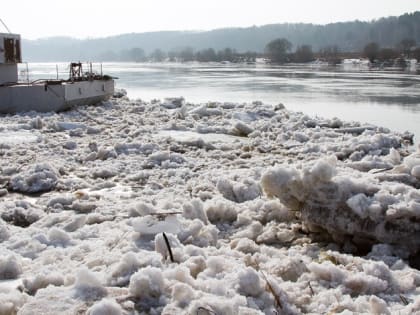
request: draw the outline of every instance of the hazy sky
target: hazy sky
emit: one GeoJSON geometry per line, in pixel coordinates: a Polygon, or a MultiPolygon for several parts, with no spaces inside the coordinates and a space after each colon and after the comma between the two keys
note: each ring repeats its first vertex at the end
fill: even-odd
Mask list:
{"type": "MultiPolygon", "coordinates": [[[[0,18],[6,23],[12,32],[19,33],[25,38],[32,39],[60,35],[82,38],[91,37],[102,37],[123,33],[157,31],[164,30],[205,30],[233,26],[247,26],[289,22],[305,22],[321,24],[340,21],[358,20],[370,20],[385,16],[402,14],[408,12],[420,11],[420,0],[285,0],[159,0],[122,0],[116,1],[90,0],[14,0],[2,2],[0,18]]],[[[0,24],[0,32],[6,31],[0,24]]]]}

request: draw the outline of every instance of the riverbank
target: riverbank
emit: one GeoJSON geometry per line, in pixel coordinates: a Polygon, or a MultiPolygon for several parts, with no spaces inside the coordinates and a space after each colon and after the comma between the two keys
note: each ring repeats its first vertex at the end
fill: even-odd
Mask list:
{"type": "Polygon", "coordinates": [[[258,314],[341,313],[346,312],[411,314],[420,310],[420,273],[416,268],[420,236],[420,181],[420,152],[409,153],[402,145],[403,136],[384,128],[333,119],[316,118],[288,110],[281,105],[226,103],[188,104],[182,99],[147,102],[131,100],[123,96],[97,106],[85,107],[62,113],[31,113],[1,117],[0,142],[1,167],[0,280],[0,314],[71,314],[88,311],[92,314],[128,314],[134,310],[148,314],[258,314]]]}

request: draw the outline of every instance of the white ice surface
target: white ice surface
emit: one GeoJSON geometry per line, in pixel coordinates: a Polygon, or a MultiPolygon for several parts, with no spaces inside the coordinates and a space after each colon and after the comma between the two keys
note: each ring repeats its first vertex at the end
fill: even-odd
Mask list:
{"type": "Polygon", "coordinates": [[[3,130],[5,131],[0,131],[0,145],[15,145],[19,144],[26,143],[36,142],[40,140],[40,136],[41,136],[39,132],[33,132],[25,130],[13,131],[9,131],[3,130]]]}
{"type": "Polygon", "coordinates": [[[0,145],[0,212],[0,279],[0,310],[0,314],[187,314],[370,314],[414,314],[420,311],[420,273],[415,267],[420,211],[419,177],[420,151],[409,152],[400,146],[401,136],[383,128],[309,116],[256,102],[249,104],[222,103],[190,104],[178,98],[148,103],[123,97],[121,99],[62,113],[30,113],[0,117],[4,126],[15,126],[8,131],[25,133],[29,142],[16,141],[0,145]]]}

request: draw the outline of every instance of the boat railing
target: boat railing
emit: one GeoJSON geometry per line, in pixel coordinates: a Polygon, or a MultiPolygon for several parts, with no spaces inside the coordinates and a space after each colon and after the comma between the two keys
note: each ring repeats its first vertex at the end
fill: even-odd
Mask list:
{"type": "Polygon", "coordinates": [[[23,84],[31,84],[42,81],[58,81],[65,82],[85,81],[99,79],[103,79],[106,77],[103,73],[103,68],[102,63],[84,62],[73,62],[68,64],[60,63],[55,64],[49,63],[25,63],[19,65],[18,78],[18,83],[23,84]]]}

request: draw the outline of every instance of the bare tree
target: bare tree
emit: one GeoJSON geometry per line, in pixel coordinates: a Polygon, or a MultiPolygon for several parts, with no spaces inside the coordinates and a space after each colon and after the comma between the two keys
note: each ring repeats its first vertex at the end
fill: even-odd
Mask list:
{"type": "Polygon", "coordinates": [[[369,60],[369,61],[373,63],[378,57],[379,55],[379,45],[375,42],[370,42],[372,43],[368,43],[364,48],[364,54],[369,60]]]}
{"type": "Polygon", "coordinates": [[[265,50],[268,57],[272,62],[279,63],[284,63],[288,61],[289,60],[288,55],[292,47],[292,45],[287,39],[283,38],[279,39],[276,39],[272,41],[267,44],[265,50]]]}

